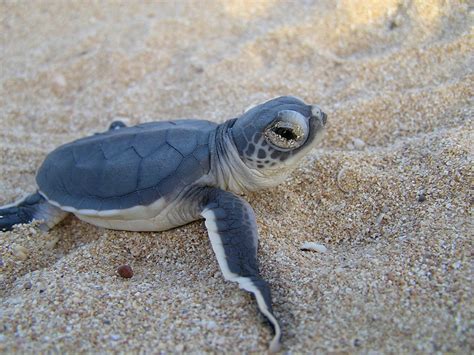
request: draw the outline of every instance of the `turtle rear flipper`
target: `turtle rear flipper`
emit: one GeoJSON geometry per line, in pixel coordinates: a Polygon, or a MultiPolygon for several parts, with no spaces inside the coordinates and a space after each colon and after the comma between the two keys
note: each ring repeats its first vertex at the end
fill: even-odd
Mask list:
{"type": "Polygon", "coordinates": [[[34,220],[42,220],[43,222],[40,226],[41,229],[46,230],[58,223],[67,215],[67,213],[47,202],[45,198],[38,193],[35,193],[28,196],[22,200],[13,204],[0,207],[0,232],[3,232],[12,230],[14,225],[31,223],[34,220]]]}

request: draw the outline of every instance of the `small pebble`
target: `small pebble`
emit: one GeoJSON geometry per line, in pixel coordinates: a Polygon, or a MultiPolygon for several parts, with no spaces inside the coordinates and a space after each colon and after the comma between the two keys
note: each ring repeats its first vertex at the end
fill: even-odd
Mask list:
{"type": "Polygon", "coordinates": [[[327,248],[324,246],[320,244],[312,242],[305,242],[300,248],[300,250],[305,251],[315,251],[323,253],[327,252],[327,248]]]}
{"type": "Polygon", "coordinates": [[[28,257],[28,250],[24,247],[20,245],[16,245],[16,244],[12,246],[12,254],[18,259],[22,261],[26,260],[28,257]]]}
{"type": "Polygon", "coordinates": [[[336,183],[338,187],[341,191],[345,193],[349,193],[350,192],[341,185],[341,181],[344,176],[345,173],[347,169],[344,166],[338,173],[336,179],[336,183]]]}
{"type": "Polygon", "coordinates": [[[119,267],[118,267],[117,271],[120,277],[121,276],[123,278],[132,278],[133,276],[133,272],[132,268],[128,265],[123,265],[119,267]]]}
{"type": "Polygon", "coordinates": [[[183,352],[185,348],[184,344],[177,344],[175,350],[178,352],[183,352]]]}
{"type": "Polygon", "coordinates": [[[59,240],[59,237],[54,237],[54,238],[50,240],[45,244],[46,248],[50,250],[54,249],[59,240]]]}
{"type": "Polygon", "coordinates": [[[418,202],[424,202],[426,199],[426,195],[424,190],[420,190],[422,191],[419,191],[417,198],[418,202]]]}
{"type": "Polygon", "coordinates": [[[32,287],[32,283],[30,281],[26,281],[28,282],[25,282],[23,286],[25,290],[31,289],[32,287]]]}
{"type": "Polygon", "coordinates": [[[121,336],[117,334],[113,334],[110,336],[111,340],[116,341],[120,340],[121,336]]]}
{"type": "Polygon", "coordinates": [[[217,324],[213,321],[208,321],[207,324],[206,323],[208,329],[212,330],[217,328],[217,324]]]}
{"type": "Polygon", "coordinates": [[[67,82],[65,78],[62,74],[56,73],[58,74],[54,75],[53,80],[52,80],[54,84],[59,86],[64,87],[67,85],[67,82]]]}
{"type": "Polygon", "coordinates": [[[359,149],[363,149],[365,146],[366,145],[364,141],[358,138],[352,138],[352,143],[355,148],[361,150],[359,149]]]}

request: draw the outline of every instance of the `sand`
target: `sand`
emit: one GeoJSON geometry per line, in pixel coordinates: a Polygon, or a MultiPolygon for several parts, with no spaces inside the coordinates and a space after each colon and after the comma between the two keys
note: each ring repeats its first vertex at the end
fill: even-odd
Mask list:
{"type": "MultiPolygon", "coordinates": [[[[47,153],[59,144],[105,129],[114,118],[134,123],[195,116],[220,122],[236,116],[249,105],[280,95],[292,94],[319,105],[329,114],[327,134],[320,144],[282,186],[246,196],[256,212],[261,236],[259,254],[262,272],[271,285],[275,310],[284,330],[283,350],[293,353],[468,353],[473,351],[473,230],[472,226],[474,45],[472,8],[467,1],[416,0],[320,1],[236,1],[183,2],[1,2],[0,7],[0,204],[10,202],[34,190],[34,173],[47,153]],[[305,241],[326,246],[327,252],[300,251],[305,241]]],[[[70,217],[46,234],[31,225],[0,235],[0,349],[3,353],[72,352],[265,352],[271,335],[250,296],[222,278],[201,221],[164,233],[137,233],[103,230],[70,217]],[[120,264],[130,264],[135,271],[132,279],[121,279],[115,272],[120,264]]]]}

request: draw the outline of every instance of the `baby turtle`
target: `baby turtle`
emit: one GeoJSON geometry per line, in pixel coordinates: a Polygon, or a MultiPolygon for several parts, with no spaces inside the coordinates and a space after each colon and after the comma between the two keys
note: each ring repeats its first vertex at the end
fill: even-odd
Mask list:
{"type": "Polygon", "coordinates": [[[59,147],[47,156],[36,176],[37,192],[16,203],[0,208],[0,230],[7,231],[17,224],[40,220],[45,229],[51,228],[71,212],[82,220],[104,228],[133,231],[164,231],[204,217],[212,247],[225,279],[239,283],[240,287],[254,295],[259,309],[269,322],[275,333],[269,349],[275,352],[279,348],[281,336],[280,326],[273,312],[269,285],[260,277],[257,259],[258,233],[254,212],[247,202],[235,194],[276,186],[295,168],[302,157],[314,147],[326,123],[326,115],[318,106],[311,106],[294,97],[286,96],[271,100],[247,110],[241,116],[220,124],[202,120],[182,120],[146,123],[128,127],[120,121],[113,122],[108,131],[74,141],[59,147]]]}

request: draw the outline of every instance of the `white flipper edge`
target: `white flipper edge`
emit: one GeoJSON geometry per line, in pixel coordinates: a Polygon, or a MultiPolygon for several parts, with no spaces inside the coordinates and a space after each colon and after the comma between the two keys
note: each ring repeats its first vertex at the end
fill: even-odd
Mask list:
{"type": "Polygon", "coordinates": [[[205,209],[202,213],[202,215],[205,219],[205,223],[211,243],[214,252],[223,275],[226,280],[238,283],[240,288],[248,292],[251,292],[255,296],[259,310],[268,320],[273,326],[275,333],[273,338],[269,345],[269,352],[278,352],[281,347],[280,341],[281,337],[281,329],[277,320],[269,310],[266,304],[263,296],[261,292],[249,277],[243,277],[231,272],[226,259],[224,247],[218,231],[214,213],[209,209],[205,209]]]}

